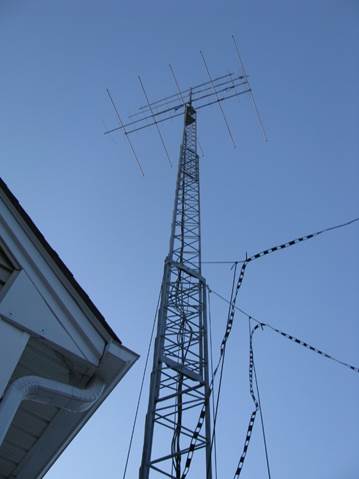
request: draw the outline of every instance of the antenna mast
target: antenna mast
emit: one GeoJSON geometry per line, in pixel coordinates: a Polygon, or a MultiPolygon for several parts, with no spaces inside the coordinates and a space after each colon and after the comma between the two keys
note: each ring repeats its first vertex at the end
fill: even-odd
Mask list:
{"type": "MultiPolygon", "coordinates": [[[[147,102],[125,125],[121,119],[118,127],[108,130],[105,134],[121,130],[127,135],[155,125],[168,158],[168,152],[158,124],[183,115],[184,121],[182,143],[180,149],[175,198],[168,256],[165,260],[154,350],[153,366],[151,374],[148,406],[145,425],[143,451],[139,479],[148,479],[163,477],[175,479],[185,479],[191,468],[191,478],[198,477],[198,470],[192,474],[192,459],[194,455],[200,460],[200,478],[212,479],[212,465],[211,454],[212,444],[210,406],[211,385],[209,379],[206,296],[206,282],[201,273],[200,185],[199,158],[197,151],[197,110],[217,103],[223,113],[221,102],[250,92],[247,76],[229,73],[213,79],[206,64],[209,80],[191,88],[150,103],[142,82],[139,78],[147,102]]],[[[131,149],[137,160],[133,147],[130,142],[131,149]]]]}
{"type": "Polygon", "coordinates": [[[201,274],[200,190],[199,179],[199,156],[197,152],[197,118],[191,99],[185,106],[183,138],[180,153],[169,252],[165,261],[161,292],[161,298],[150,388],[150,394],[146,419],[143,452],[139,478],[148,479],[151,471],[156,471],[167,477],[181,479],[185,464],[190,439],[194,433],[199,414],[204,404],[206,409],[205,432],[199,436],[196,448],[206,450],[206,479],[212,479],[210,453],[211,441],[209,399],[210,393],[207,336],[206,297],[206,283],[201,274]]]}

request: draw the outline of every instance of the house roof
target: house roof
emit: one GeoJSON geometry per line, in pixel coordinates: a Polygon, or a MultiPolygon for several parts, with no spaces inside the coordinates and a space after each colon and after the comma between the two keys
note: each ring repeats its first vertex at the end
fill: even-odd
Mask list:
{"type": "Polygon", "coordinates": [[[5,195],[9,201],[19,214],[28,227],[29,227],[33,234],[43,247],[52,260],[70,283],[74,290],[85,303],[90,310],[96,317],[100,323],[109,334],[113,340],[122,344],[121,340],[119,339],[117,335],[109,325],[101,313],[84,290],[82,288],[76,280],[71,272],[63,262],[57,253],[49,244],[46,239],[23,208],[17,198],[16,198],[2,178],[0,176],[0,189],[5,195]]]}

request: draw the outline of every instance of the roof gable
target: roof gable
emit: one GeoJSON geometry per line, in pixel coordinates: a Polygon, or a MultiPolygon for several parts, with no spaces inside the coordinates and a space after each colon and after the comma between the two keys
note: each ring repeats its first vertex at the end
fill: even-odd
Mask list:
{"type": "Polygon", "coordinates": [[[4,181],[0,177],[0,193],[3,195],[19,217],[33,237],[33,239],[41,245],[43,251],[47,256],[47,261],[52,263],[69,283],[71,286],[74,292],[86,305],[113,340],[121,343],[121,341],[105,319],[102,314],[76,280],[71,272],[63,262],[57,253],[49,244],[44,236],[37,227],[16,198],[4,181]]]}

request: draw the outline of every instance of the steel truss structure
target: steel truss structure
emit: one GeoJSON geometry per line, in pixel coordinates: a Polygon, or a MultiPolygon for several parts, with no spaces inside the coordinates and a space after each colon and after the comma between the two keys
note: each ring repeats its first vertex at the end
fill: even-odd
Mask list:
{"type": "Polygon", "coordinates": [[[157,477],[165,477],[180,479],[183,475],[192,436],[197,437],[195,449],[200,450],[202,463],[201,471],[206,470],[206,479],[212,479],[211,464],[211,430],[209,400],[210,393],[209,382],[209,369],[207,335],[206,283],[201,274],[200,188],[199,177],[199,157],[197,153],[197,132],[196,111],[193,107],[191,97],[185,106],[183,139],[180,151],[169,253],[165,261],[152,369],[149,400],[145,426],[143,454],[139,475],[139,479],[147,479],[157,477]],[[196,433],[198,418],[204,405],[206,412],[204,433],[196,433]]]}
{"type": "Polygon", "coordinates": [[[223,102],[248,93],[253,94],[241,60],[243,74],[229,73],[213,78],[202,53],[209,80],[181,91],[171,66],[171,70],[175,80],[178,93],[150,102],[142,81],[138,76],[147,103],[124,123],[108,89],[107,92],[120,125],[105,132],[106,135],[118,131],[123,132],[142,174],[143,170],[129,136],[133,133],[149,127],[156,128],[167,157],[171,161],[158,124],[184,115],[184,127],[179,162],[169,252],[165,261],[151,377],[148,408],[146,417],[143,450],[139,479],[152,479],[166,477],[174,479],[184,479],[188,476],[193,479],[212,479],[211,449],[212,445],[210,408],[209,403],[210,396],[206,299],[206,283],[201,273],[200,189],[199,174],[199,157],[197,153],[197,111],[216,104],[220,109],[230,136],[234,141],[222,107],[223,102]]]}

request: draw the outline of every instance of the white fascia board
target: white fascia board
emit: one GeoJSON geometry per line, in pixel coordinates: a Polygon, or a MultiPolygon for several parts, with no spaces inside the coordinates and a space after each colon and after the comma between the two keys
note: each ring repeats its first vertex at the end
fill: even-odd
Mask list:
{"type": "MultiPolygon", "coordinates": [[[[23,269],[17,275],[13,282],[0,302],[0,315],[6,318],[8,322],[12,322],[22,329],[29,332],[34,336],[40,337],[45,339],[61,348],[69,351],[85,360],[89,360],[90,351],[81,349],[81,343],[73,333],[73,328],[69,329],[67,324],[52,311],[36,289],[23,269]]],[[[93,354],[92,361],[97,362],[98,357],[93,354]]],[[[3,342],[1,337],[0,344],[3,342]]]]}
{"type": "Polygon", "coordinates": [[[130,367],[135,363],[140,356],[129,349],[118,343],[112,341],[107,344],[104,354],[98,369],[98,373],[101,378],[105,380],[107,384],[112,385],[107,394],[109,394],[111,391],[127,372],[130,367]]]}
{"type": "Polygon", "coordinates": [[[84,413],[76,414],[66,411],[60,410],[56,416],[50,423],[46,430],[33,447],[25,460],[21,463],[21,467],[16,472],[17,479],[40,479],[45,475],[64,450],[83,427],[132,366],[139,356],[135,353],[117,343],[112,342],[108,345],[96,373],[105,383],[105,389],[101,397],[91,409],[84,413]]]}
{"type": "Polygon", "coordinates": [[[74,290],[69,282],[52,260],[29,228],[12,205],[0,195],[0,234],[5,244],[26,273],[28,277],[55,315],[60,318],[67,330],[71,332],[81,346],[81,350],[88,351],[88,359],[92,364],[96,364],[98,359],[103,353],[105,345],[110,338],[109,334],[74,290]]]}

